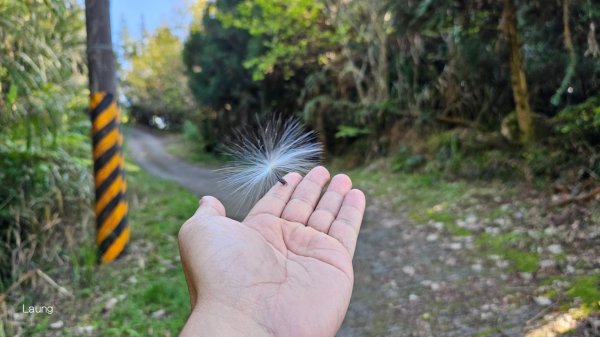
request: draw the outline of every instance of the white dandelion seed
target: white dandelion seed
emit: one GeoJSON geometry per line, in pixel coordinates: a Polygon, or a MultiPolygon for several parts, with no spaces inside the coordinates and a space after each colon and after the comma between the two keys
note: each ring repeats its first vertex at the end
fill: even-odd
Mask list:
{"type": "Polygon", "coordinates": [[[258,128],[250,131],[241,131],[236,134],[237,138],[233,143],[228,145],[225,151],[231,159],[227,166],[219,170],[222,177],[220,183],[230,196],[233,204],[238,207],[238,212],[246,212],[276,183],[287,184],[283,176],[290,172],[306,173],[318,164],[322,151],[322,146],[317,140],[315,131],[304,131],[301,124],[295,119],[286,119],[276,118],[263,125],[259,123],[258,128]]]}

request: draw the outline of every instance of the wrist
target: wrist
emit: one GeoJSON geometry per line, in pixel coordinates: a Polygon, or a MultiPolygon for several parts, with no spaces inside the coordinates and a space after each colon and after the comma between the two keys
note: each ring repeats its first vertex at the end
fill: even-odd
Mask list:
{"type": "Polygon", "coordinates": [[[236,337],[240,336],[257,337],[275,337],[270,329],[249,314],[223,304],[211,302],[197,302],[183,328],[179,337],[236,337]]]}

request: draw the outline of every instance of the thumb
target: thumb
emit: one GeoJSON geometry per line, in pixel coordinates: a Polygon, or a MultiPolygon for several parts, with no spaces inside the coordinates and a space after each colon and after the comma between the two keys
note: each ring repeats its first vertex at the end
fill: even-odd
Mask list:
{"type": "Polygon", "coordinates": [[[225,208],[221,202],[216,198],[211,196],[205,196],[200,199],[199,204],[200,204],[194,216],[202,217],[217,216],[226,216],[225,208]]]}

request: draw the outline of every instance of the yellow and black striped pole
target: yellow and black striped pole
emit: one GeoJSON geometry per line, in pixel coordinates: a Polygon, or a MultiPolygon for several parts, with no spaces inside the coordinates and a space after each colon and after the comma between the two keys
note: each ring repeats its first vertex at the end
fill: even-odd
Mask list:
{"type": "Polygon", "coordinates": [[[128,207],[126,196],[126,186],[124,174],[124,160],[122,150],[123,137],[120,126],[120,115],[116,100],[115,68],[110,27],[109,0],[86,0],[86,19],[88,62],[93,149],[95,193],[96,235],[96,242],[99,252],[99,262],[108,263],[119,257],[124,251],[129,241],[130,235],[130,230],[127,217],[128,207]]]}
{"type": "Polygon", "coordinates": [[[126,187],[124,176],[124,162],[121,149],[122,137],[119,125],[119,112],[113,94],[103,93],[91,93],[91,109],[93,144],[94,175],[96,198],[95,206],[97,230],[96,243],[99,248],[100,261],[104,263],[112,261],[122,253],[129,240],[130,232],[127,216],[128,207],[125,195],[126,187]]]}

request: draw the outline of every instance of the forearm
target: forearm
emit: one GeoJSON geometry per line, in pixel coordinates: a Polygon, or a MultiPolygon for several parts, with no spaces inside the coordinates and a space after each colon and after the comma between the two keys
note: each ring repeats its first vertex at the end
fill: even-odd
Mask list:
{"type": "Polygon", "coordinates": [[[216,304],[207,304],[199,303],[192,311],[180,334],[180,337],[247,337],[275,337],[264,325],[260,324],[250,316],[228,307],[216,304]]]}

